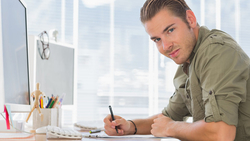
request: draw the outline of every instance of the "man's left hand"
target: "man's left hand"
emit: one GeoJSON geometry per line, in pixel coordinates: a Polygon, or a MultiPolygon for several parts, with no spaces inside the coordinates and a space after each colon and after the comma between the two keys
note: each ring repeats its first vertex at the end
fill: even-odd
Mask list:
{"type": "Polygon", "coordinates": [[[159,114],[155,120],[154,118],[154,122],[151,126],[152,128],[151,132],[154,136],[159,137],[165,137],[170,136],[170,130],[168,130],[174,122],[171,118],[167,117],[162,114],[159,114]]]}

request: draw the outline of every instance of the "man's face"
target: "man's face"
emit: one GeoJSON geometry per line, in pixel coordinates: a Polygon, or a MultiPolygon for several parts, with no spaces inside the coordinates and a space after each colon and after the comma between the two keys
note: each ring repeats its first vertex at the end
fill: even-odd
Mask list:
{"type": "Polygon", "coordinates": [[[151,20],[147,21],[144,25],[147,32],[155,43],[160,53],[169,58],[173,60],[177,64],[182,64],[186,62],[190,63],[189,61],[189,57],[196,43],[196,40],[195,35],[192,28],[189,28],[185,22],[180,18],[175,16],[170,12],[167,10],[162,10],[156,14],[151,20]]]}

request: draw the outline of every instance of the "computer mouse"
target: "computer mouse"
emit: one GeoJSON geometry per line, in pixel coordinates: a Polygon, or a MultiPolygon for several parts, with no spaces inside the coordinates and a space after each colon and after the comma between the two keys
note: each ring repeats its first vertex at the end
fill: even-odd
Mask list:
{"type": "Polygon", "coordinates": [[[47,126],[44,126],[36,129],[36,133],[46,133],[46,130],[47,126]]]}

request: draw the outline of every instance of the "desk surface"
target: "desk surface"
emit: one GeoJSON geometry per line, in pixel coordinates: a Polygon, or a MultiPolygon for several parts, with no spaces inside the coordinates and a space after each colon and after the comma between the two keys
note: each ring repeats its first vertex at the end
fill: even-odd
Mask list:
{"type": "MultiPolygon", "coordinates": [[[[179,141],[178,139],[168,138],[170,139],[164,138],[82,138],[82,141],[179,141]]],[[[32,137],[24,139],[1,139],[0,137],[0,141],[9,141],[7,140],[16,141],[63,141],[61,140],[66,141],[74,141],[76,140],[60,139],[46,139],[46,135],[45,134],[43,135],[36,135],[32,137]]]]}

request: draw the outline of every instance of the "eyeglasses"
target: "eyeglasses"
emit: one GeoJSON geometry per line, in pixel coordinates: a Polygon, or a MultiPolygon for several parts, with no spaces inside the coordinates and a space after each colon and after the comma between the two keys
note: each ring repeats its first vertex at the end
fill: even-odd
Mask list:
{"type": "Polygon", "coordinates": [[[42,48],[41,48],[38,43],[37,47],[38,45],[38,51],[40,55],[41,59],[45,60],[44,59],[48,60],[50,55],[49,42],[49,37],[46,31],[44,31],[38,35],[40,37],[40,41],[42,44],[42,48]]]}

